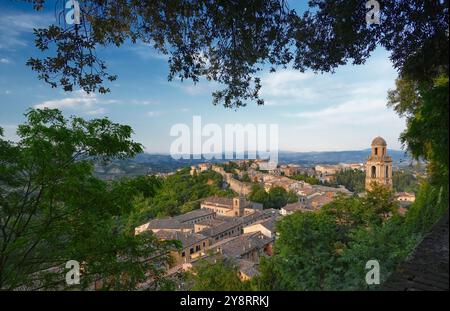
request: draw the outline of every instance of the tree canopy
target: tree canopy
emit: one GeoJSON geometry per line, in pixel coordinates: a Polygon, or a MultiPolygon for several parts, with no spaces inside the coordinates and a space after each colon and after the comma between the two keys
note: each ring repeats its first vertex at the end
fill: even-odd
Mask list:
{"type": "Polygon", "coordinates": [[[365,263],[369,260],[376,259],[380,262],[382,282],[386,279],[398,263],[407,256],[419,239],[418,235],[407,230],[406,220],[397,214],[397,206],[393,198],[393,194],[382,186],[375,186],[373,190],[364,197],[339,197],[316,212],[298,212],[283,218],[277,224],[278,238],[274,246],[274,255],[270,258],[263,259],[260,265],[261,269],[261,276],[255,281],[261,290],[359,290],[372,288],[365,283],[365,263]]]}
{"type": "Polygon", "coordinates": [[[231,260],[220,257],[213,259],[203,259],[193,267],[192,271],[187,273],[186,279],[188,286],[187,290],[202,291],[233,291],[250,290],[250,284],[246,282],[241,281],[238,274],[238,267],[231,260]]]}
{"type": "MultiPolygon", "coordinates": [[[[365,17],[367,11],[364,0],[340,0],[336,1],[316,0],[307,2],[309,6],[303,13],[290,9],[286,0],[242,0],[238,1],[218,0],[178,0],[162,1],[126,0],[117,1],[87,0],[80,2],[82,13],[81,24],[67,26],[63,23],[35,30],[37,48],[41,50],[43,57],[31,57],[27,64],[45,81],[53,87],[61,87],[68,91],[81,88],[88,92],[96,91],[106,92],[110,91],[105,82],[115,80],[116,76],[107,71],[106,64],[96,53],[97,47],[120,46],[126,43],[144,42],[159,52],[168,56],[169,74],[168,79],[188,79],[198,82],[201,78],[218,82],[222,87],[213,93],[214,104],[222,104],[226,107],[239,108],[251,100],[263,105],[263,99],[259,97],[261,82],[259,72],[268,66],[272,70],[288,66],[303,72],[310,69],[316,72],[328,72],[345,63],[362,64],[379,44],[390,52],[392,62],[402,75],[429,81],[439,73],[448,72],[448,0],[418,1],[381,1],[381,24],[367,25],[365,17]]],[[[46,4],[46,0],[24,0],[32,3],[35,9],[40,10],[46,4]]]]}
{"type": "Polygon", "coordinates": [[[77,260],[83,267],[80,288],[88,288],[101,279],[101,287],[107,289],[133,289],[142,280],[152,277],[156,285],[163,274],[163,266],[171,261],[167,251],[177,245],[159,241],[151,234],[133,236],[136,224],[131,216],[137,212],[132,198],[138,194],[152,196],[151,188],[130,187],[127,183],[116,182],[108,183],[93,177],[93,162],[132,156],[141,151],[141,145],[130,139],[132,131],[129,126],[114,123],[107,119],[94,119],[89,121],[76,117],[66,119],[59,110],[45,109],[30,109],[26,114],[27,122],[19,126],[17,133],[20,139],[17,144],[0,138],[0,289],[13,289],[23,285],[30,289],[66,289],[64,269],[65,263],[70,260],[77,260]]]}
{"type": "Polygon", "coordinates": [[[270,188],[267,193],[264,187],[258,184],[254,184],[250,193],[248,197],[250,201],[251,201],[263,204],[264,209],[270,208],[279,209],[284,206],[288,203],[293,203],[298,201],[297,195],[291,191],[287,192],[284,188],[276,186],[270,188]]]}

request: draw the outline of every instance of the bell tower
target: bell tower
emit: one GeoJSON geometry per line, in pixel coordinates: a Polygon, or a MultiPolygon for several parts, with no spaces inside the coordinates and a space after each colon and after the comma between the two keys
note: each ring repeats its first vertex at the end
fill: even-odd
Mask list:
{"type": "Polygon", "coordinates": [[[233,199],[233,203],[232,207],[234,215],[232,216],[239,217],[240,217],[244,215],[244,199],[241,197],[236,197],[234,198],[233,199]]]}
{"type": "Polygon", "coordinates": [[[365,190],[371,190],[371,184],[374,182],[386,186],[388,189],[392,189],[392,158],[387,155],[387,143],[383,138],[379,136],[372,140],[371,147],[371,155],[368,157],[365,168],[366,172],[365,183],[365,190]]]}

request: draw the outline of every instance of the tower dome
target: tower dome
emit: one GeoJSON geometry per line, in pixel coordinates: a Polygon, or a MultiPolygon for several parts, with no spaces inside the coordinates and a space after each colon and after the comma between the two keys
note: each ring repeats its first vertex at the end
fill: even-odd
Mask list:
{"type": "Polygon", "coordinates": [[[387,143],[386,142],[382,137],[378,136],[375,138],[374,138],[371,144],[373,146],[387,146],[387,143]]]}

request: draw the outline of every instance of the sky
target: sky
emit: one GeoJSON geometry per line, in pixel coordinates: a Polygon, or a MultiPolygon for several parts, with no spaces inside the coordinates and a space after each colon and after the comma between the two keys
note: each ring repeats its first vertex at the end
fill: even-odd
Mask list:
{"type": "MultiPolygon", "coordinates": [[[[324,151],[357,150],[369,148],[371,140],[376,136],[385,137],[389,148],[400,149],[399,135],[405,127],[405,122],[390,108],[386,107],[387,91],[393,88],[397,73],[388,58],[389,54],[379,47],[363,66],[344,65],[331,74],[301,73],[292,69],[280,70],[275,73],[263,72],[261,96],[266,103],[263,107],[252,103],[236,110],[213,105],[211,93],[218,87],[213,83],[167,82],[168,71],[167,58],[141,43],[135,45],[127,44],[119,48],[113,47],[99,49],[98,55],[106,61],[110,73],[117,74],[119,78],[110,85],[111,94],[86,94],[79,90],[67,93],[58,88],[54,89],[38,79],[36,74],[25,64],[28,58],[40,55],[34,44],[33,27],[45,27],[55,22],[54,7],[50,5],[44,12],[35,12],[30,4],[7,0],[0,3],[0,125],[4,130],[6,139],[17,140],[15,133],[17,126],[25,121],[23,114],[30,107],[38,108],[47,107],[61,109],[66,116],[75,115],[89,119],[107,116],[112,121],[132,126],[135,132],[133,138],[144,145],[145,151],[152,153],[168,153],[171,145],[175,138],[170,136],[170,130],[173,125],[182,123],[192,127],[193,116],[201,116],[202,124],[216,123],[223,129],[226,124],[279,124],[279,149],[285,151],[324,151]]],[[[300,1],[291,1],[299,8],[303,5],[300,1]]]]}

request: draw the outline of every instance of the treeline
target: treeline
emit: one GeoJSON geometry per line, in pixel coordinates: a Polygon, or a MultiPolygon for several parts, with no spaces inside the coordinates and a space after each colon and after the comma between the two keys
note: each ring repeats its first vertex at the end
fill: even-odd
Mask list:
{"type": "Polygon", "coordinates": [[[306,175],[308,174],[296,174],[289,177],[289,178],[300,181],[303,181],[307,183],[312,185],[316,185],[320,183],[319,179],[315,178],[317,177],[306,175]]]}
{"type": "MultiPolygon", "coordinates": [[[[365,172],[359,170],[353,169],[355,170],[343,170],[336,173],[334,181],[328,182],[324,182],[323,185],[334,187],[338,187],[340,185],[353,192],[357,193],[361,193],[365,191],[365,172]]],[[[393,189],[397,192],[412,192],[416,193],[419,188],[419,181],[413,173],[405,171],[397,171],[393,171],[392,180],[393,178],[393,189]]]]}
{"type": "Polygon", "coordinates": [[[413,174],[411,172],[403,171],[394,171],[392,176],[393,182],[393,187],[396,192],[410,192],[417,193],[419,189],[420,184],[420,180],[413,174]]]}
{"type": "Polygon", "coordinates": [[[175,173],[164,178],[152,176],[143,176],[134,178],[130,178],[121,181],[128,183],[130,187],[143,190],[134,198],[134,204],[139,207],[141,220],[144,221],[150,218],[158,218],[168,216],[173,216],[181,214],[200,208],[200,199],[206,197],[215,195],[220,196],[233,196],[232,190],[222,188],[223,179],[221,175],[215,172],[210,170],[191,176],[189,172],[189,168],[184,168],[179,170],[175,173]]]}

